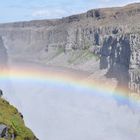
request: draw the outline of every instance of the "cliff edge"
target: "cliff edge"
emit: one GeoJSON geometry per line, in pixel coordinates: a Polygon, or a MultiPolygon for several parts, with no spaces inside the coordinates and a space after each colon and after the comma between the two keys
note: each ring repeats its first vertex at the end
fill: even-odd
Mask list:
{"type": "Polygon", "coordinates": [[[24,123],[22,114],[18,112],[18,110],[7,102],[7,101],[1,98],[2,94],[0,92],[0,140],[37,140],[37,139],[31,130],[26,127],[24,123]]]}

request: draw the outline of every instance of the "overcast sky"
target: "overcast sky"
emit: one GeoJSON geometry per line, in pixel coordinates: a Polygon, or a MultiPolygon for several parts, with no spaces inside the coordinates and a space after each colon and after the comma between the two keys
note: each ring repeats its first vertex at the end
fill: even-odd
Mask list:
{"type": "Polygon", "coordinates": [[[0,22],[6,22],[21,21],[25,20],[44,19],[48,19],[64,17],[69,15],[87,11],[87,10],[95,8],[103,7],[118,6],[124,5],[130,3],[136,2],[140,2],[140,0],[4,0],[0,2],[0,22]]]}

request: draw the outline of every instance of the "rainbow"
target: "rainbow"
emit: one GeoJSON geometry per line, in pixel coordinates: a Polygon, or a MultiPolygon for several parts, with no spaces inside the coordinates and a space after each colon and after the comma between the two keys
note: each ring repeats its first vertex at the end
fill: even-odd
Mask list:
{"type": "MultiPolygon", "coordinates": [[[[5,69],[0,71],[0,81],[6,80],[8,79],[12,79],[20,81],[37,82],[45,81],[48,82],[53,82],[56,84],[70,85],[71,87],[75,87],[83,89],[89,89],[94,91],[93,94],[94,94],[108,98],[113,97],[112,92],[113,92],[112,87],[112,85],[106,85],[102,82],[101,81],[89,80],[83,79],[85,80],[81,80],[80,76],[75,76],[72,74],[60,72],[45,69],[34,67],[23,67],[19,66],[21,67],[15,67],[9,70],[10,69],[5,69]],[[96,94],[95,92],[96,90],[96,94]]],[[[117,99],[117,100],[121,100],[121,101],[126,103],[126,102],[130,101],[134,104],[140,104],[140,100],[139,98],[131,97],[128,96],[128,90],[122,87],[118,89],[114,93],[114,94],[117,99]]]]}

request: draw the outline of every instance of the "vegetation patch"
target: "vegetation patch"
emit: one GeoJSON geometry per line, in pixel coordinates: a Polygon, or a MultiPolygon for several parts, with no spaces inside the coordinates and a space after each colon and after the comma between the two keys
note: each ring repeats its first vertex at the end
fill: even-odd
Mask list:
{"type": "Polygon", "coordinates": [[[92,52],[91,52],[87,49],[85,50],[81,50],[73,51],[70,58],[69,58],[68,62],[71,64],[80,64],[85,62],[89,60],[93,57],[97,58],[96,57],[92,52]]]}
{"type": "MultiPolygon", "coordinates": [[[[35,136],[34,135],[31,130],[26,127],[25,126],[24,122],[21,115],[16,108],[11,105],[6,101],[5,100],[0,98],[0,124],[4,124],[9,127],[7,128],[9,129],[8,131],[9,135],[13,135],[15,136],[15,140],[36,140],[35,136]]],[[[2,137],[0,140],[3,140],[2,137]]]]}

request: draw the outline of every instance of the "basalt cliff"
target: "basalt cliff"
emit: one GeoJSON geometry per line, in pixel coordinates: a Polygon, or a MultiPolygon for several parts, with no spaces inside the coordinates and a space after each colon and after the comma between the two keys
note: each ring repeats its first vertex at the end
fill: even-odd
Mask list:
{"type": "Polygon", "coordinates": [[[78,69],[90,72],[96,77],[101,78],[103,77],[107,79],[116,79],[117,83],[117,87],[116,88],[120,86],[125,87],[132,93],[140,94],[140,3],[135,3],[122,7],[106,8],[90,10],[84,13],[78,15],[74,15],[60,19],[23,22],[0,24],[0,35],[2,38],[3,43],[7,51],[9,60],[14,61],[29,61],[42,63],[48,65],[52,65],[71,68],[78,69]]]}

